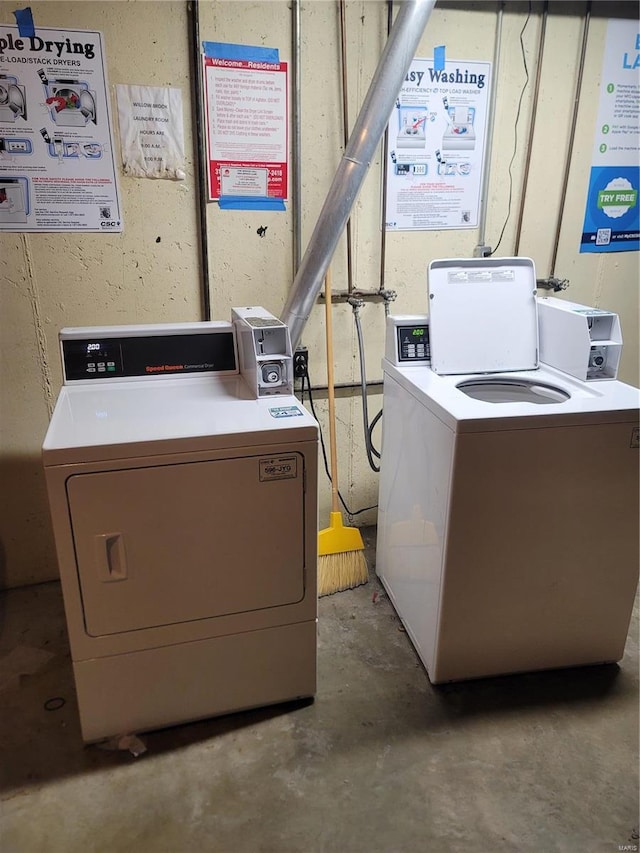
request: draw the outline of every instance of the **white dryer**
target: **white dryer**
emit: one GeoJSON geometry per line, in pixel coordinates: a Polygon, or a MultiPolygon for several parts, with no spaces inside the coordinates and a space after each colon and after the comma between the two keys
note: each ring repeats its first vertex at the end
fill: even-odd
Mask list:
{"type": "MultiPolygon", "coordinates": [[[[538,363],[533,265],[524,258],[434,262],[430,270],[431,364],[413,363],[404,353],[390,357],[398,341],[411,336],[410,317],[387,323],[391,339],[384,362],[384,419],[380,483],[376,569],[433,683],[549,668],[618,661],[624,650],[638,578],[638,413],[640,393],[622,382],[587,383],[538,363]],[[482,374],[469,370],[474,351],[482,374]],[[460,286],[461,308],[456,310],[454,288],[460,286]],[[474,306],[477,290],[481,290],[482,305],[474,306]]],[[[416,317],[418,335],[424,335],[425,317],[416,317]]]]}
{"type": "MultiPolygon", "coordinates": [[[[316,687],[317,424],[292,394],[286,380],[258,397],[239,372],[235,324],[221,322],[158,326],[71,329],[60,333],[65,378],[42,449],[71,646],[83,738],[88,741],[312,695],[316,687]]],[[[262,309],[253,311],[267,324],[282,325],[262,309]]]]}

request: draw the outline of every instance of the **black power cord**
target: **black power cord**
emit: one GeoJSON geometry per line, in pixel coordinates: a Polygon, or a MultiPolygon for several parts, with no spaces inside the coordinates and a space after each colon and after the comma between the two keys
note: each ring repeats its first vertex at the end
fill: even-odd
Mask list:
{"type": "Polygon", "coordinates": [[[380,455],[377,450],[373,447],[371,440],[371,432],[381,413],[369,425],[368,414],[367,389],[365,366],[364,346],[360,315],[360,305],[357,301],[351,302],[358,340],[362,397],[362,407],[365,444],[368,462],[370,467],[374,472],[379,473],[380,468],[375,462],[373,458],[375,455],[380,460],[380,455]]]}
{"type": "MultiPolygon", "coordinates": [[[[304,402],[305,382],[311,411],[319,426],[319,435],[324,464],[326,475],[330,483],[332,483],[327,454],[322,429],[320,425],[320,421],[316,413],[312,393],[312,389],[308,369],[306,368],[304,375],[300,376],[301,382],[301,402],[304,402]]],[[[352,511],[348,506],[339,490],[338,491],[338,497],[345,511],[350,518],[354,517],[370,510],[377,509],[378,504],[352,511]]],[[[373,428],[379,415],[372,423],[373,428]]]]}
{"type": "Polygon", "coordinates": [[[495,255],[504,235],[505,230],[511,214],[511,210],[513,187],[513,181],[512,168],[517,153],[518,145],[518,126],[523,98],[529,82],[529,75],[523,38],[524,33],[528,25],[531,16],[532,8],[531,0],[529,0],[528,9],[528,14],[520,33],[520,43],[525,73],[525,82],[520,94],[514,126],[514,148],[512,157],[508,167],[509,183],[508,211],[497,243],[495,247],[489,254],[489,256],[495,255]]]}

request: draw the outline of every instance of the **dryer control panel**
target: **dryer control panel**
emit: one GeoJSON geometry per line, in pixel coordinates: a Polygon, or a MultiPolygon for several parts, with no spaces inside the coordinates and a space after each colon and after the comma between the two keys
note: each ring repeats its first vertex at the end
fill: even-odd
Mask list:
{"type": "Polygon", "coordinates": [[[237,373],[235,336],[231,324],[192,324],[193,328],[188,330],[180,327],[150,326],[142,333],[134,327],[112,327],[85,329],[65,329],[60,334],[60,339],[65,383],[96,380],[121,379],[207,373],[237,373]]]}

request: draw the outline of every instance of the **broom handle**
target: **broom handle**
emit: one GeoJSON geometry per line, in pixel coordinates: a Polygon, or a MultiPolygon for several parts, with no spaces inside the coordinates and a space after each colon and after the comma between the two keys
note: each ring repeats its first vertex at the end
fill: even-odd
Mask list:
{"type": "Polygon", "coordinates": [[[328,401],[330,450],[330,465],[332,485],[332,512],[339,512],[338,479],[335,415],[333,338],[332,329],[332,307],[331,300],[332,280],[330,266],[326,271],[325,285],[326,338],[328,401]]]}

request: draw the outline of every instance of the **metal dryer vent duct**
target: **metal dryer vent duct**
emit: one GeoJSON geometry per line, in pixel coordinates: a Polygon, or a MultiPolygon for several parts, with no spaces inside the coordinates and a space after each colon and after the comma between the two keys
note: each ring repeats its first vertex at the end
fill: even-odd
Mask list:
{"type": "Polygon", "coordinates": [[[379,142],[383,134],[436,0],[405,0],[398,13],[359,114],[319,216],[281,316],[282,321],[289,326],[292,346],[296,347],[322,286],[325,275],[379,142]]]}

